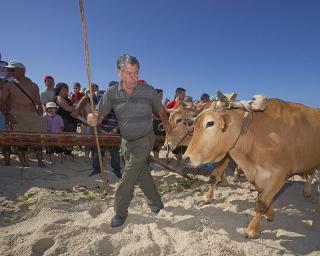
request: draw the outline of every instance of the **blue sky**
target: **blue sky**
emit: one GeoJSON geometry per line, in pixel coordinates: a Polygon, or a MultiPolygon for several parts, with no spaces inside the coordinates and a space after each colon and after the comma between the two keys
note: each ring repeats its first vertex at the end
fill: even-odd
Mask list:
{"type": "MultiPolygon", "coordinates": [[[[187,89],[187,94],[197,98],[204,92],[213,95],[217,89],[227,92],[237,92],[240,99],[249,99],[256,94],[263,94],[270,98],[275,97],[316,107],[320,106],[320,1],[316,0],[163,0],[121,0],[84,0],[85,13],[88,33],[90,62],[92,81],[100,85],[100,88],[105,89],[109,80],[118,80],[115,69],[116,58],[123,53],[133,54],[139,59],[141,67],[140,77],[156,88],[163,88],[167,97],[172,98],[176,87],[181,86],[187,89]]],[[[15,1],[1,1],[1,29],[0,50],[3,60],[21,60],[26,66],[28,76],[44,90],[43,77],[48,74],[55,77],[56,82],[66,82],[71,86],[76,81],[87,87],[83,40],[78,0],[17,0],[15,1]]]]}

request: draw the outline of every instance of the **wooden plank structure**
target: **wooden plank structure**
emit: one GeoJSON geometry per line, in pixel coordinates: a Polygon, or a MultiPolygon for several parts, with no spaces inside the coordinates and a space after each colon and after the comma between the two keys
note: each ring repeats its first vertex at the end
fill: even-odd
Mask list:
{"type": "MultiPolygon", "coordinates": [[[[94,135],[90,135],[75,133],[66,132],[62,133],[38,133],[34,132],[14,131],[0,131],[0,145],[21,146],[89,146],[96,147],[95,137],[94,135]]],[[[100,146],[120,146],[121,142],[121,135],[116,135],[98,134],[100,146]]],[[[165,138],[162,136],[156,136],[155,145],[163,145],[165,138]]]]}
{"type": "MultiPolygon", "coordinates": [[[[0,145],[17,146],[62,146],[60,147],[69,146],[89,146],[96,147],[95,135],[90,135],[75,133],[68,132],[60,133],[38,133],[34,132],[14,131],[0,131],[0,145]]],[[[121,135],[116,135],[98,134],[100,146],[120,146],[121,142],[121,135]]],[[[192,179],[189,175],[185,174],[178,169],[150,155],[149,159],[161,165],[165,168],[172,172],[174,172],[188,179],[192,179]]],[[[155,136],[155,145],[163,145],[165,140],[165,136],[155,136]]]]}

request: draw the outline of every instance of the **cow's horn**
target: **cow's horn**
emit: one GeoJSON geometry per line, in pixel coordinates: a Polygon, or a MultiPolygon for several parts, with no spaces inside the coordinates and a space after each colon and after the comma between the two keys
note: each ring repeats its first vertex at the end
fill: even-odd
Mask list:
{"type": "Polygon", "coordinates": [[[217,98],[221,101],[225,103],[227,104],[225,105],[229,105],[229,102],[227,97],[219,90],[217,90],[216,95],[217,93],[217,98]]]}
{"type": "Polygon", "coordinates": [[[185,106],[186,109],[192,109],[193,105],[192,103],[187,102],[185,106]]]}

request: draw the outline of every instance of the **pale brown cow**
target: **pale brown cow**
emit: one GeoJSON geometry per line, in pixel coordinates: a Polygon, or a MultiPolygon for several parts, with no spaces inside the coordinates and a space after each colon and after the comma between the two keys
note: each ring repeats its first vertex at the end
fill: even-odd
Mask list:
{"type": "MultiPolygon", "coordinates": [[[[264,214],[269,221],[273,218],[272,201],[289,177],[295,174],[303,174],[311,172],[320,165],[320,109],[313,109],[301,104],[285,102],[278,99],[266,100],[267,106],[266,110],[261,112],[250,112],[240,109],[223,109],[212,111],[205,111],[200,114],[195,122],[193,135],[186,152],[183,157],[184,162],[192,166],[197,166],[206,162],[220,162],[228,153],[241,168],[249,182],[254,185],[258,192],[255,210],[256,214],[249,224],[246,230],[247,237],[252,238],[258,237],[261,218],[264,214]],[[206,143],[206,147],[201,146],[206,143]]],[[[320,200],[315,211],[320,212],[320,200]]],[[[320,186],[318,182],[318,193],[320,198],[320,186]]]]}
{"type": "Polygon", "coordinates": [[[193,104],[187,103],[183,101],[178,101],[175,106],[172,110],[170,110],[169,122],[172,126],[172,130],[166,134],[166,140],[165,144],[169,146],[171,150],[174,149],[178,146],[188,146],[191,138],[191,134],[194,120],[197,116],[204,108],[208,108],[212,104],[206,104],[200,108],[193,104]]]}
{"type": "MultiPolygon", "coordinates": [[[[178,101],[172,111],[170,112],[169,121],[172,127],[172,131],[166,133],[166,140],[165,145],[169,146],[169,148],[173,150],[178,146],[188,146],[191,138],[191,133],[193,129],[193,122],[196,117],[201,111],[210,107],[211,103],[203,104],[199,105],[193,104],[189,104],[182,101],[178,101]]],[[[208,189],[204,199],[204,203],[210,203],[213,198],[214,192],[214,187],[219,181],[222,186],[227,186],[228,182],[225,175],[225,170],[227,167],[229,162],[229,158],[227,158],[221,164],[210,173],[208,189]]]]}

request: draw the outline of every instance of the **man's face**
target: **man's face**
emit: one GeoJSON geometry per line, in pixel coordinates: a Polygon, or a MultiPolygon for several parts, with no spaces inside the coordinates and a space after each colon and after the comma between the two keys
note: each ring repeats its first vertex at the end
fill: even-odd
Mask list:
{"type": "Polygon", "coordinates": [[[211,100],[207,97],[204,97],[201,101],[204,103],[206,103],[210,101],[211,100]]]}
{"type": "Polygon", "coordinates": [[[138,79],[138,74],[139,70],[137,65],[135,65],[125,64],[121,69],[117,71],[120,78],[126,86],[130,87],[134,87],[137,85],[138,79]]]}
{"type": "Polygon", "coordinates": [[[94,84],[92,84],[92,91],[93,93],[97,91],[98,91],[98,87],[94,84]]]}
{"type": "Polygon", "coordinates": [[[19,78],[23,77],[25,73],[25,69],[19,68],[8,68],[7,70],[10,76],[14,77],[15,78],[19,78]]]}
{"type": "Polygon", "coordinates": [[[76,93],[80,92],[80,88],[81,90],[80,86],[76,86],[78,85],[74,86],[73,91],[74,89],[75,94],[76,93]]]}
{"type": "Polygon", "coordinates": [[[163,97],[163,92],[158,92],[158,94],[162,101],[163,97]]]}
{"type": "Polygon", "coordinates": [[[45,85],[46,85],[48,89],[53,89],[54,87],[54,80],[50,78],[48,78],[47,80],[46,78],[45,85]]]}
{"type": "Polygon", "coordinates": [[[184,100],[185,98],[185,91],[181,91],[177,93],[177,96],[178,100],[184,100]]]}

